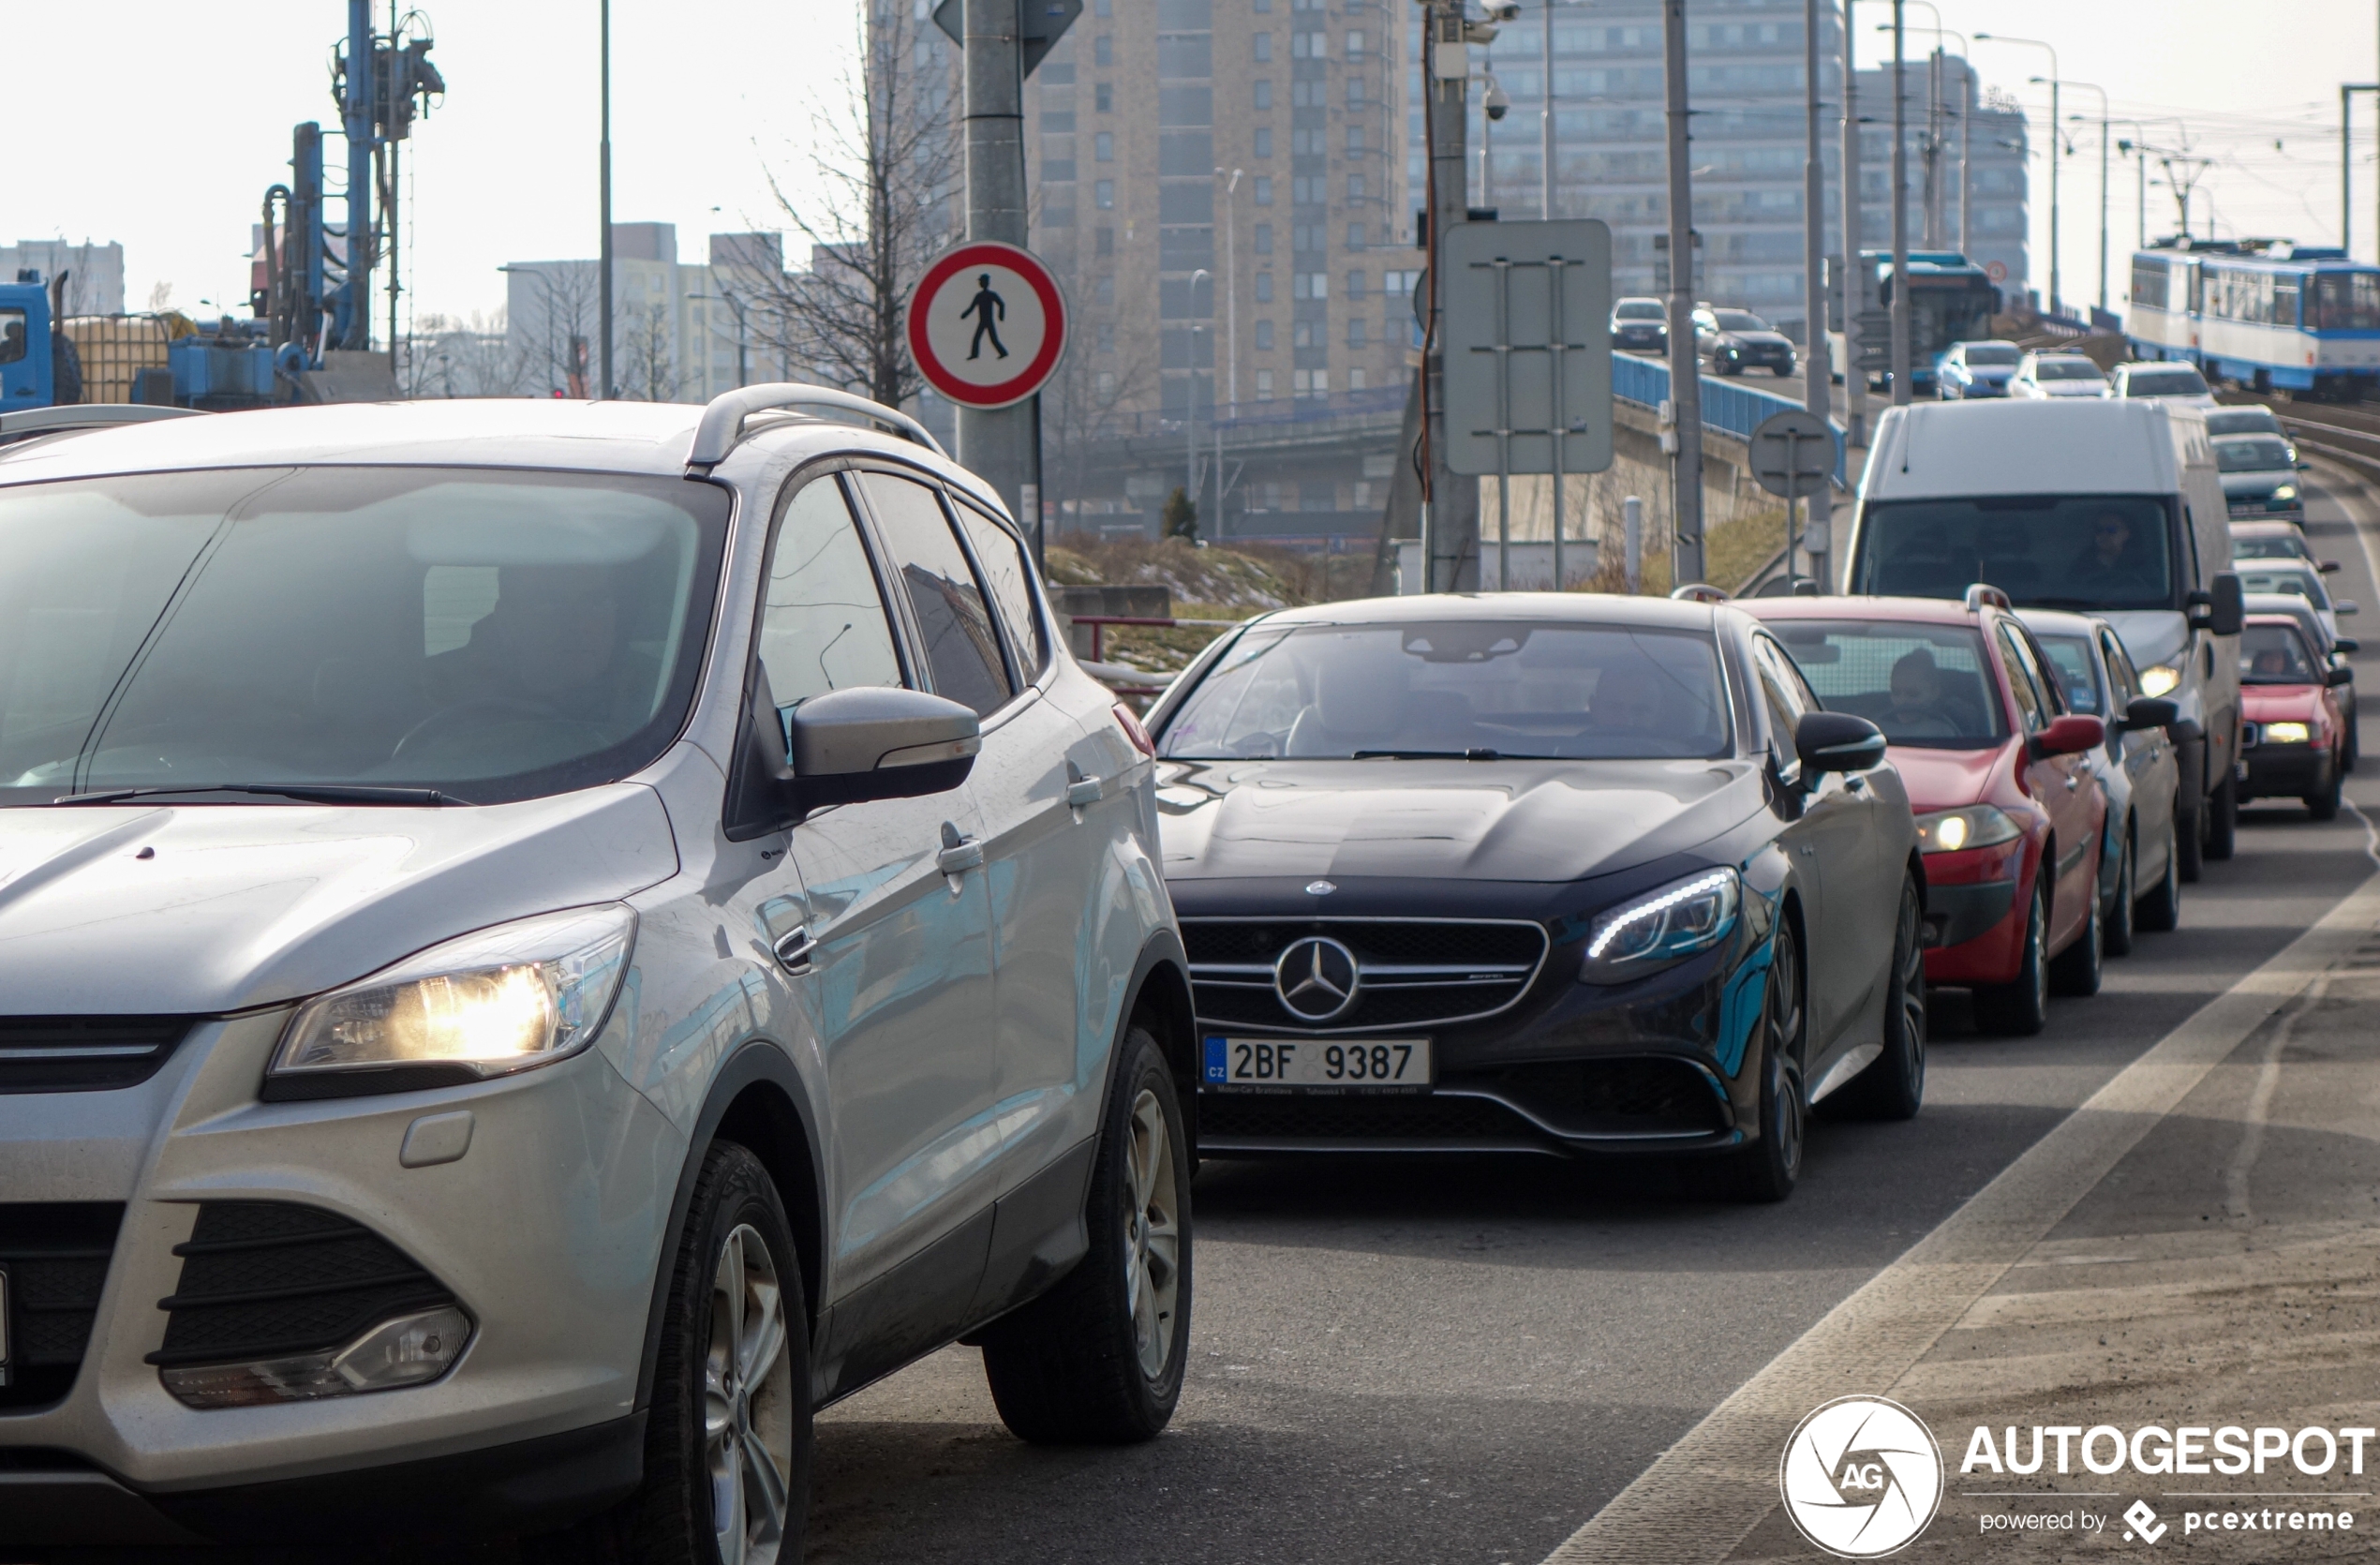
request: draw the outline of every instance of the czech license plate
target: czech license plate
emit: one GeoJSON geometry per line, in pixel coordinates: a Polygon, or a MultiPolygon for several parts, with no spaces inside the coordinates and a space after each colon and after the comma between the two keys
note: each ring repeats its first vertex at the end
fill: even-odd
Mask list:
{"type": "Polygon", "coordinates": [[[1431,1040],[1427,1037],[1350,1040],[1284,1039],[1208,1035],[1204,1040],[1204,1083],[1212,1088],[1284,1088],[1365,1091],[1426,1091],[1434,1081],[1431,1040]]]}

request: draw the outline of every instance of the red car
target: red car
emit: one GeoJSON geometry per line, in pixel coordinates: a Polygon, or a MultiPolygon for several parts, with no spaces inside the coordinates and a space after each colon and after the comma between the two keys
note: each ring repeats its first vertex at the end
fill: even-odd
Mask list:
{"type": "MultiPolygon", "coordinates": [[[[1883,729],[1916,816],[1926,880],[1926,975],[1930,983],[1972,989],[1978,1024],[1995,1032],[2030,1036],[2044,1027],[2049,993],[2086,995],[2099,989],[2102,955],[2099,856],[2107,799],[2087,754],[2105,738],[2101,718],[2068,712],[2045,657],[2000,591],[1978,586],[1964,601],[1864,597],[1745,600],[1738,605],[1764,619],[1787,647],[1827,708],[1867,717],[1883,729]]],[[[2170,702],[2133,715],[2173,721],[2170,702]]]]}
{"type": "Polygon", "coordinates": [[[2315,656],[2297,620],[2290,616],[2256,614],[2247,618],[2240,643],[2243,722],[2239,797],[2296,797],[2301,798],[2316,820],[2331,820],[2340,811],[2346,727],[2337,688],[2349,682],[2350,672],[2315,656]]]}

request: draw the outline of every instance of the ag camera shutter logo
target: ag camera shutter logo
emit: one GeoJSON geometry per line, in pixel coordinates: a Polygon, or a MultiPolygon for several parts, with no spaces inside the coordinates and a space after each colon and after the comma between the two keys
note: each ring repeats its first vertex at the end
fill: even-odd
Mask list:
{"type": "Polygon", "coordinates": [[[1799,1531],[1816,1547],[1839,1558],[1864,1559],[1891,1555],[1917,1538],[1935,1516],[1942,1494],[1944,1468],[1939,1449],[1927,1426],[1910,1409],[1885,1398],[1853,1395],[1829,1401],[1808,1414],[1792,1433],[1780,1464],[1780,1489],[1786,1512],[1799,1531]]]}

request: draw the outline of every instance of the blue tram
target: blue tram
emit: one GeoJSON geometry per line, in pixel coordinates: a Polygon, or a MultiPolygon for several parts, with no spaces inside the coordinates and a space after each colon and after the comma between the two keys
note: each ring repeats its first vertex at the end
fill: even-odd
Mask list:
{"type": "Polygon", "coordinates": [[[2187,360],[2197,364],[2210,380],[2223,377],[2264,391],[2278,388],[2321,395],[2358,396],[2380,381],[2380,268],[2349,261],[2341,250],[2294,246],[2284,241],[2176,241],[2134,253],[2127,335],[2135,352],[2144,358],[2187,360]]]}

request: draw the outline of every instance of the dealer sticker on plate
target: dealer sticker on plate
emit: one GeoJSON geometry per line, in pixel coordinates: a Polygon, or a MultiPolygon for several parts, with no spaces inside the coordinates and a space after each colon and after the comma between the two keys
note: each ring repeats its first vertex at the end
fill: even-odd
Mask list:
{"type": "Polygon", "coordinates": [[[1204,1081],[1209,1087],[1347,1089],[1371,1091],[1428,1089],[1434,1080],[1431,1040],[1426,1037],[1348,1040],[1281,1039],[1207,1035],[1204,1039],[1204,1081]]]}

